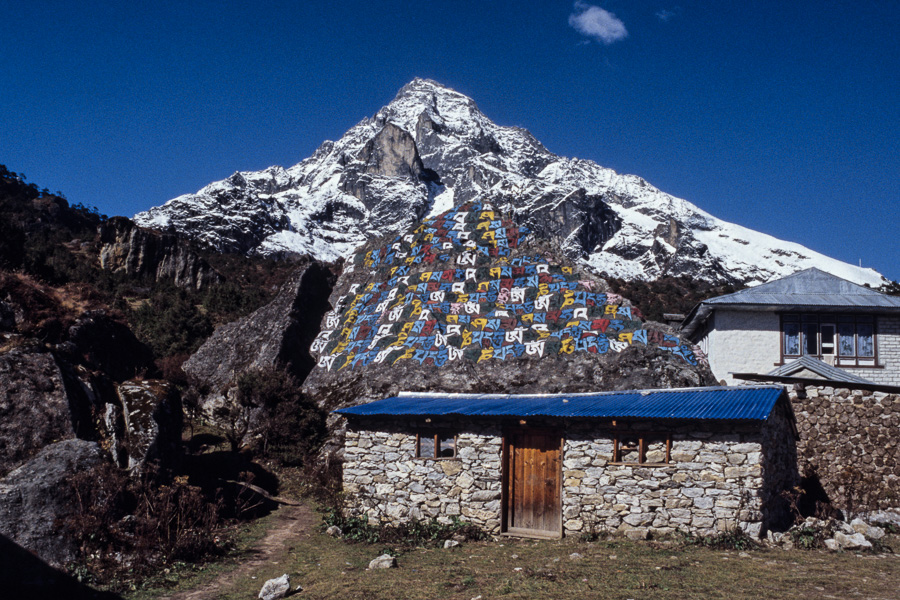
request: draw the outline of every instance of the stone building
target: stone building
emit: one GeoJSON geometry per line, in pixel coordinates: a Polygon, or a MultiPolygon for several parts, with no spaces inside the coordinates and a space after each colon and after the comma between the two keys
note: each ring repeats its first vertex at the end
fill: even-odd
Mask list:
{"type": "Polygon", "coordinates": [[[887,295],[842,279],[814,268],[810,268],[775,281],[703,301],[694,308],[683,323],[682,333],[706,354],[715,377],[721,382],[733,385],[737,382],[732,373],[765,374],[805,357],[814,358],[876,384],[900,385],[900,297],[887,295]]]}
{"type": "Polygon", "coordinates": [[[728,388],[695,388],[547,395],[451,394],[407,394],[336,411],[348,419],[343,474],[348,513],[382,523],[434,518],[447,522],[455,516],[497,534],[556,538],[566,535],[617,532],[636,537],[684,531],[704,535],[739,527],[756,536],[784,524],[788,514],[779,492],[796,484],[796,429],[787,395],[781,386],[744,386],[728,388]]]}

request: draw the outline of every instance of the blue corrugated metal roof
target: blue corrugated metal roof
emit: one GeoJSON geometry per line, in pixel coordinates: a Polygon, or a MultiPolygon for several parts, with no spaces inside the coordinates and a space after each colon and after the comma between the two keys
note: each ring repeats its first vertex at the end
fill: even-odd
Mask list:
{"type": "Polygon", "coordinates": [[[580,394],[529,395],[497,394],[464,394],[402,393],[398,396],[335,411],[340,414],[362,416],[432,416],[455,415],[470,416],[631,418],[654,419],[751,420],[766,420],[784,389],[779,386],[742,386],[732,387],[667,389],[661,390],[636,390],[580,394]]]}

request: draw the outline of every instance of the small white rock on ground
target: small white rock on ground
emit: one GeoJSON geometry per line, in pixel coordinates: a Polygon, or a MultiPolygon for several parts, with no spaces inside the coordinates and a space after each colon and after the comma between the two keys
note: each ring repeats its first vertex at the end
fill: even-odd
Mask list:
{"type": "Polygon", "coordinates": [[[384,554],[370,561],[368,568],[369,570],[376,569],[397,568],[396,558],[388,554],[384,554]]]}
{"type": "Polygon", "coordinates": [[[290,591],[290,576],[284,573],[282,576],[265,582],[257,598],[264,600],[277,600],[286,597],[290,591]]]}

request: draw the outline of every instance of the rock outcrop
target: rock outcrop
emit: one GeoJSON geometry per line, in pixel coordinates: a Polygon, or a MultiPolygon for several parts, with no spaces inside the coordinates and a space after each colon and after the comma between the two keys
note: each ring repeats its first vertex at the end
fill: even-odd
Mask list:
{"type": "Polygon", "coordinates": [[[103,459],[99,445],[94,442],[72,439],[48,445],[30,460],[0,480],[0,533],[39,556],[50,565],[60,567],[74,559],[78,541],[66,536],[59,523],[64,518],[72,513],[75,500],[66,480],[74,474],[88,469],[100,463],[103,459]]]}
{"type": "Polygon", "coordinates": [[[206,261],[201,258],[186,239],[175,234],[167,233],[159,233],[140,227],[126,217],[113,217],[99,225],[100,249],[100,263],[102,268],[114,271],[124,271],[130,275],[149,276],[156,280],[171,279],[177,286],[199,289],[221,281],[222,277],[206,261]]]}
{"type": "Polygon", "coordinates": [[[317,334],[322,317],[329,308],[328,298],[334,284],[335,276],[329,267],[317,262],[312,262],[297,269],[287,282],[282,286],[274,300],[246,317],[220,327],[212,335],[183,366],[186,373],[209,392],[202,401],[203,405],[221,400],[226,389],[243,373],[251,370],[284,367],[299,380],[303,380],[316,363],[308,350],[317,334]]]}
{"type": "Polygon", "coordinates": [[[486,203],[471,203],[424,221],[405,234],[368,244],[347,264],[330,300],[335,309],[327,314],[312,348],[319,362],[304,384],[304,391],[328,410],[378,399],[404,391],[548,393],[701,386],[715,384],[705,359],[697,348],[674,335],[667,326],[643,321],[640,310],[625,299],[608,291],[606,283],[557,258],[560,252],[486,203]]]}

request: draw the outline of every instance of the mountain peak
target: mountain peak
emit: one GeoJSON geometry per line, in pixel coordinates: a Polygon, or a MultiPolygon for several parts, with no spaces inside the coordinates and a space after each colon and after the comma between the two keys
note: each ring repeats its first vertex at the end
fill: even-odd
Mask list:
{"type": "Polygon", "coordinates": [[[686,275],[713,283],[761,283],[813,266],[859,284],[880,285],[880,274],[835,260],[805,248],[713,217],[689,202],[664,193],[635,175],[621,175],[589,160],[564,158],[551,153],[525,129],[497,125],[482,113],[472,99],[433,80],[416,78],[401,88],[394,99],[371,119],[364,119],[337,141],[323,143],[312,156],[286,170],[276,166],[259,172],[243,172],[134,216],[139,225],[174,229],[220,251],[271,255],[308,254],[325,261],[348,255],[366,240],[402,231],[421,218],[473,201],[490,201],[536,233],[554,240],[572,258],[581,260],[596,273],[620,278],[650,280],[665,276],[686,275]]]}

